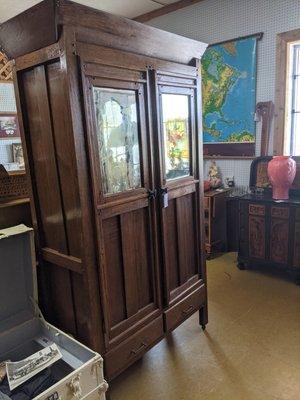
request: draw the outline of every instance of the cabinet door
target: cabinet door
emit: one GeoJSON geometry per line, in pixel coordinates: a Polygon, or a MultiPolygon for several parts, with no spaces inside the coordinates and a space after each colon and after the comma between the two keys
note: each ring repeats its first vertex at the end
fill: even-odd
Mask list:
{"type": "MultiPolygon", "coordinates": [[[[196,93],[195,88],[192,84],[188,87],[173,86],[166,83],[170,78],[157,74],[156,86],[157,90],[158,125],[159,136],[158,140],[159,158],[159,183],[158,196],[160,212],[165,282],[165,299],[167,307],[171,306],[193,291],[201,286],[202,269],[203,265],[202,250],[200,235],[200,210],[199,163],[198,140],[195,134],[196,119],[195,115],[196,93]]],[[[201,296],[194,296],[192,301],[186,306],[187,310],[180,310],[181,319],[196,311],[202,298],[201,296]]],[[[166,330],[173,329],[173,325],[168,326],[168,318],[166,318],[166,330]]],[[[176,326],[179,320],[176,316],[176,326]]],[[[177,79],[173,78],[172,83],[177,79]]]]}
{"type": "MultiPolygon", "coordinates": [[[[85,102],[87,115],[89,148],[92,167],[94,198],[98,235],[102,303],[105,319],[106,345],[109,350],[161,315],[157,279],[155,207],[151,194],[153,187],[153,178],[150,159],[149,125],[146,116],[148,85],[147,72],[86,63],[83,67],[84,73],[85,102]]],[[[152,344],[143,342],[143,351],[152,344]]],[[[157,336],[161,336],[162,330],[156,329],[157,336]]],[[[156,336],[150,340],[158,340],[156,336]]],[[[109,59],[102,62],[109,63],[109,59]]],[[[131,357],[135,357],[132,351],[131,357]]]]}
{"type": "Polygon", "coordinates": [[[271,206],[271,216],[270,249],[270,259],[275,262],[281,264],[288,264],[289,246],[289,207],[279,207],[271,206]]]}
{"type": "Polygon", "coordinates": [[[293,231],[294,229],[293,235],[294,233],[293,253],[293,259],[292,266],[296,268],[300,268],[300,208],[296,208],[295,211],[295,221],[293,231]]]}
{"type": "Polygon", "coordinates": [[[250,257],[264,260],[266,256],[266,205],[257,203],[254,204],[250,203],[249,206],[249,255],[250,257]]]}

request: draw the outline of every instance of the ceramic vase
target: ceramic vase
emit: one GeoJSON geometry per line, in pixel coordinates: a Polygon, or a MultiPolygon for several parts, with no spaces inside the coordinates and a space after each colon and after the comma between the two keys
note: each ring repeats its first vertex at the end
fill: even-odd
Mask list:
{"type": "Polygon", "coordinates": [[[289,190],[294,180],[296,173],[296,163],[291,157],[287,156],[274,156],[268,164],[268,176],[272,186],[273,192],[273,199],[278,200],[284,200],[289,199],[289,190]]]}

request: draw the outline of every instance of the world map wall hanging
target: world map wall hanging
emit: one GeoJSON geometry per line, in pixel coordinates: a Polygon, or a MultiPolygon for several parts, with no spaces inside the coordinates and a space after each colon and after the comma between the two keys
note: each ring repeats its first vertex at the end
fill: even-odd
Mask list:
{"type": "Polygon", "coordinates": [[[256,101],[256,76],[257,42],[262,37],[262,33],[215,44],[208,47],[202,58],[202,82],[203,104],[203,130],[204,156],[219,156],[232,157],[255,156],[255,124],[254,117],[256,101]]]}

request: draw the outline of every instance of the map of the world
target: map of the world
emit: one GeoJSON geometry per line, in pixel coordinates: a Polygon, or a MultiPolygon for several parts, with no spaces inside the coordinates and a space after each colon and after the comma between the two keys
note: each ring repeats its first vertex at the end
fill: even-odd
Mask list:
{"type": "Polygon", "coordinates": [[[255,91],[256,87],[256,52],[257,38],[251,36],[250,38],[242,39],[210,46],[206,51],[202,59],[203,119],[203,127],[204,143],[208,144],[225,143],[223,144],[246,143],[255,143],[255,127],[254,116],[256,97],[255,91]]]}

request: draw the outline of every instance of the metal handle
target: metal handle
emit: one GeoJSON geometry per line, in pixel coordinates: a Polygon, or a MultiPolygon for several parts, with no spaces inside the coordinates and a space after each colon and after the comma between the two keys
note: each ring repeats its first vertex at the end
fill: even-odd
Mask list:
{"type": "Polygon", "coordinates": [[[148,189],[148,197],[149,199],[153,199],[156,198],[157,192],[155,188],[154,190],[148,189]]]}
{"type": "Polygon", "coordinates": [[[135,350],[136,349],[132,349],[131,352],[132,355],[136,355],[137,354],[144,349],[147,345],[145,342],[142,342],[139,348],[135,350]]]}
{"type": "Polygon", "coordinates": [[[161,206],[163,208],[167,208],[168,206],[168,188],[160,188],[157,190],[157,194],[159,195],[161,206]]]}
{"type": "Polygon", "coordinates": [[[194,306],[192,305],[190,305],[187,309],[182,311],[183,314],[188,314],[189,312],[193,310],[194,306]]]}

